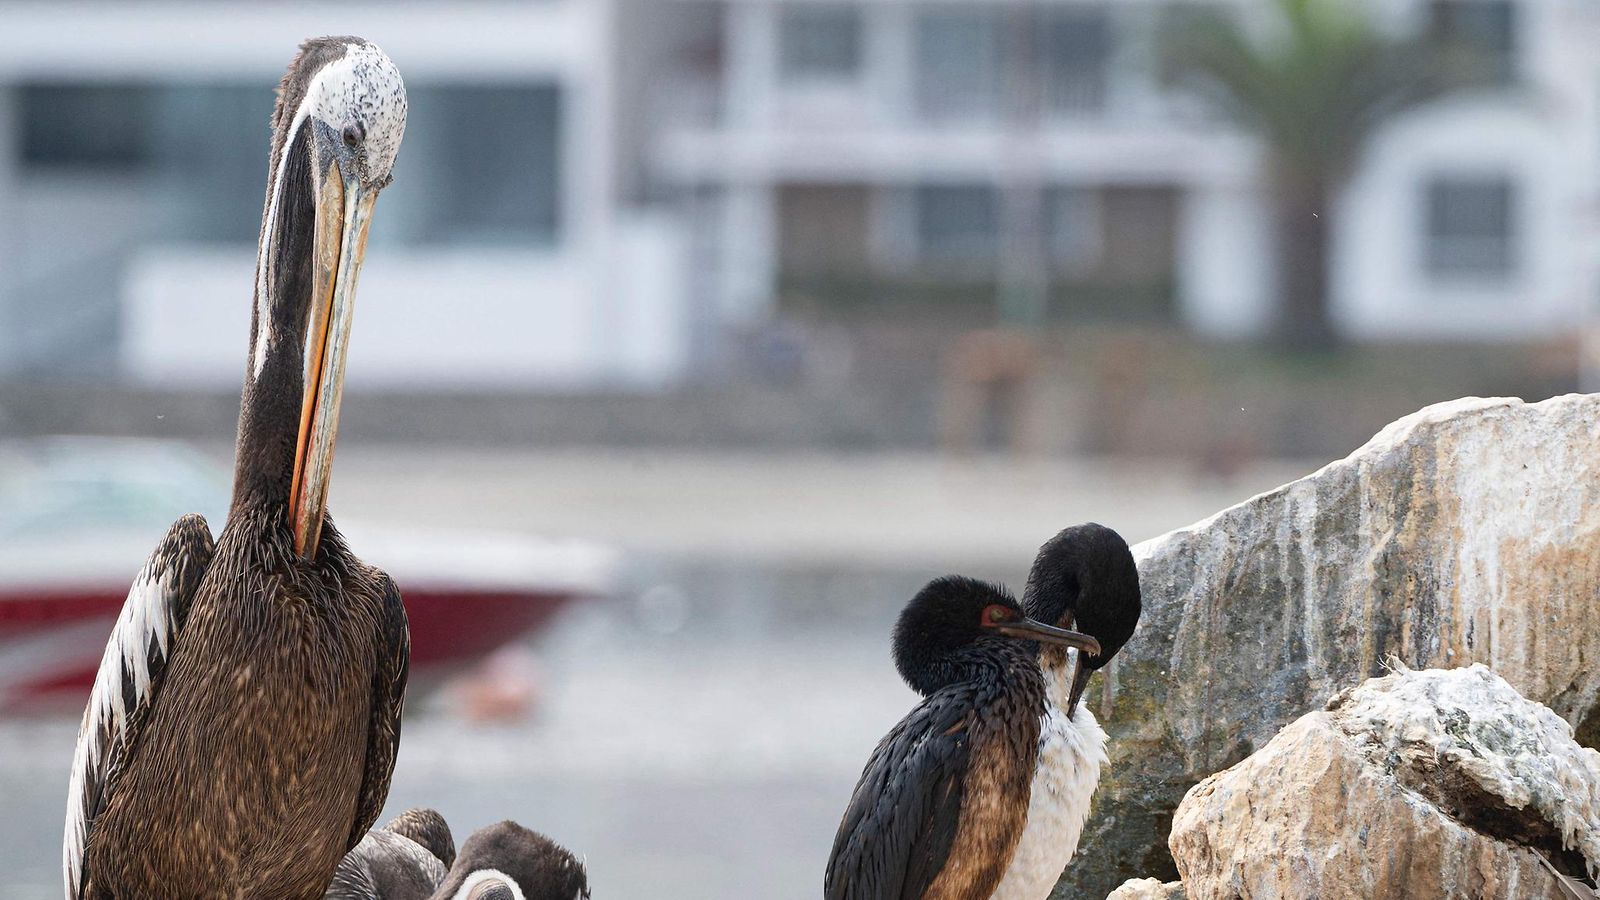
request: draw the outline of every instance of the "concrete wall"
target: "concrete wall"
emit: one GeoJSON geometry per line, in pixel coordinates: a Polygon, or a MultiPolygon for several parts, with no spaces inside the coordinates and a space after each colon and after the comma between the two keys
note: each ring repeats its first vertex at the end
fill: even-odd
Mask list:
{"type": "MultiPolygon", "coordinates": [[[[486,249],[396,251],[372,248],[362,273],[347,382],[354,388],[511,387],[535,385],[558,389],[607,385],[654,389],[670,383],[688,368],[687,314],[683,308],[681,235],[668,223],[649,218],[624,222],[607,265],[601,267],[569,254],[486,249]]],[[[146,251],[135,257],[125,280],[120,370],[138,383],[201,387],[233,384],[242,377],[249,333],[249,295],[254,259],[248,250],[221,250],[199,246],[175,246],[146,251]]]]}

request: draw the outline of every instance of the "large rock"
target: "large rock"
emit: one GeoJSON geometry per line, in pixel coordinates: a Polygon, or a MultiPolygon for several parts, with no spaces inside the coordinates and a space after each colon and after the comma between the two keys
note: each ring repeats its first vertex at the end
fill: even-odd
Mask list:
{"type": "Polygon", "coordinates": [[[1543,706],[1520,697],[1506,682],[1479,664],[1466,669],[1410,671],[1368,681],[1293,723],[1245,761],[1200,783],[1188,793],[1177,811],[1169,843],[1191,900],[1405,900],[1418,897],[1505,900],[1564,897],[1552,862],[1578,877],[1600,873],[1600,752],[1577,746],[1570,725],[1543,706]]]}
{"type": "Polygon", "coordinates": [[[1600,734],[1600,615],[1600,395],[1572,395],[1529,405],[1513,399],[1468,399],[1434,406],[1392,424],[1350,456],[1311,475],[1135,548],[1146,604],[1140,628],[1090,699],[1111,735],[1111,756],[1087,830],[1055,896],[1101,898],[1130,876],[1177,877],[1165,843],[1173,811],[1189,786],[1245,758],[1287,723],[1320,706],[1337,690],[1381,673],[1382,660],[1390,655],[1417,669],[1486,663],[1526,696],[1546,704],[1577,727],[1579,741],[1593,747],[1600,734]]]}

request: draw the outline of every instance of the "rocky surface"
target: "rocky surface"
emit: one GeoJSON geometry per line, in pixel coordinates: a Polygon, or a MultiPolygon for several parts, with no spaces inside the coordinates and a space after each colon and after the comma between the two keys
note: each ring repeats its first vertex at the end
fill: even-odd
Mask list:
{"type": "Polygon", "coordinates": [[[1337,690],[1380,674],[1388,656],[1418,669],[1486,663],[1526,697],[1545,703],[1577,728],[1578,741],[1592,747],[1600,734],[1600,619],[1592,611],[1600,590],[1600,395],[1570,395],[1530,405],[1514,399],[1467,399],[1430,407],[1392,424],[1347,458],[1196,524],[1136,546],[1146,607],[1139,631],[1091,692],[1090,701],[1111,735],[1111,759],[1080,847],[1055,896],[1102,897],[1130,876],[1177,877],[1165,843],[1173,811],[1189,786],[1247,757],[1291,721],[1320,706],[1337,690]]]}
{"type": "Polygon", "coordinates": [[[1162,882],[1156,878],[1129,879],[1107,896],[1106,900],[1186,900],[1186,893],[1181,882],[1162,882]]]}
{"type": "Polygon", "coordinates": [[[1189,896],[1198,900],[1398,900],[1421,897],[1511,900],[1564,897],[1551,863],[1573,877],[1600,874],[1600,752],[1577,746],[1570,725],[1543,706],[1520,697],[1506,682],[1479,664],[1465,669],[1396,672],[1335,696],[1326,709],[1298,719],[1244,762],[1201,782],[1187,794],[1176,814],[1169,842],[1189,896]]]}

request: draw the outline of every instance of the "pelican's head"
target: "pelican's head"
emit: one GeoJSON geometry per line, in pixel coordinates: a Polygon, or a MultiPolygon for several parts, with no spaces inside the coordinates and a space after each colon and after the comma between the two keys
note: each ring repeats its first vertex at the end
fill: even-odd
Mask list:
{"type": "Polygon", "coordinates": [[[453,900],[588,900],[590,892],[585,865],[568,850],[545,836],[507,820],[480,829],[472,834],[463,845],[455,863],[433,896],[453,900]]]}
{"type": "Polygon", "coordinates": [[[305,42],[281,81],[274,118],[268,195],[258,262],[256,316],[249,392],[268,381],[267,392],[292,395],[298,379],[300,410],[289,493],[289,516],[296,552],[314,558],[323,522],[356,288],[377,195],[389,182],[406,124],[407,99],[397,66],[376,46],[356,37],[325,37],[305,42]]]}
{"type": "Polygon", "coordinates": [[[405,88],[397,67],[381,49],[357,37],[336,37],[309,41],[285,78],[285,91],[291,78],[305,75],[304,92],[295,112],[313,132],[316,159],[312,171],[321,181],[336,177],[348,188],[373,196],[392,180],[392,170],[406,125],[407,103],[405,88]]]}

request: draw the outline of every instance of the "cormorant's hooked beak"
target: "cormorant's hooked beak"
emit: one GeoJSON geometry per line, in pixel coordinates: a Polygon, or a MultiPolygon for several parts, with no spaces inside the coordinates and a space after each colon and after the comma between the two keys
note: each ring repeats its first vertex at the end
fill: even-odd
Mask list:
{"type": "Polygon", "coordinates": [[[363,187],[358,178],[342,175],[338,162],[330,163],[315,201],[314,288],[309,316],[304,359],[304,391],[290,495],[290,512],[295,551],[309,560],[314,557],[324,519],[356,289],[377,192],[363,187]]]}
{"type": "Polygon", "coordinates": [[[1020,620],[995,626],[998,632],[1010,637],[1077,648],[1080,652],[1098,656],[1101,651],[1100,643],[1091,635],[1051,626],[1030,618],[1024,618],[1020,620]]]}

